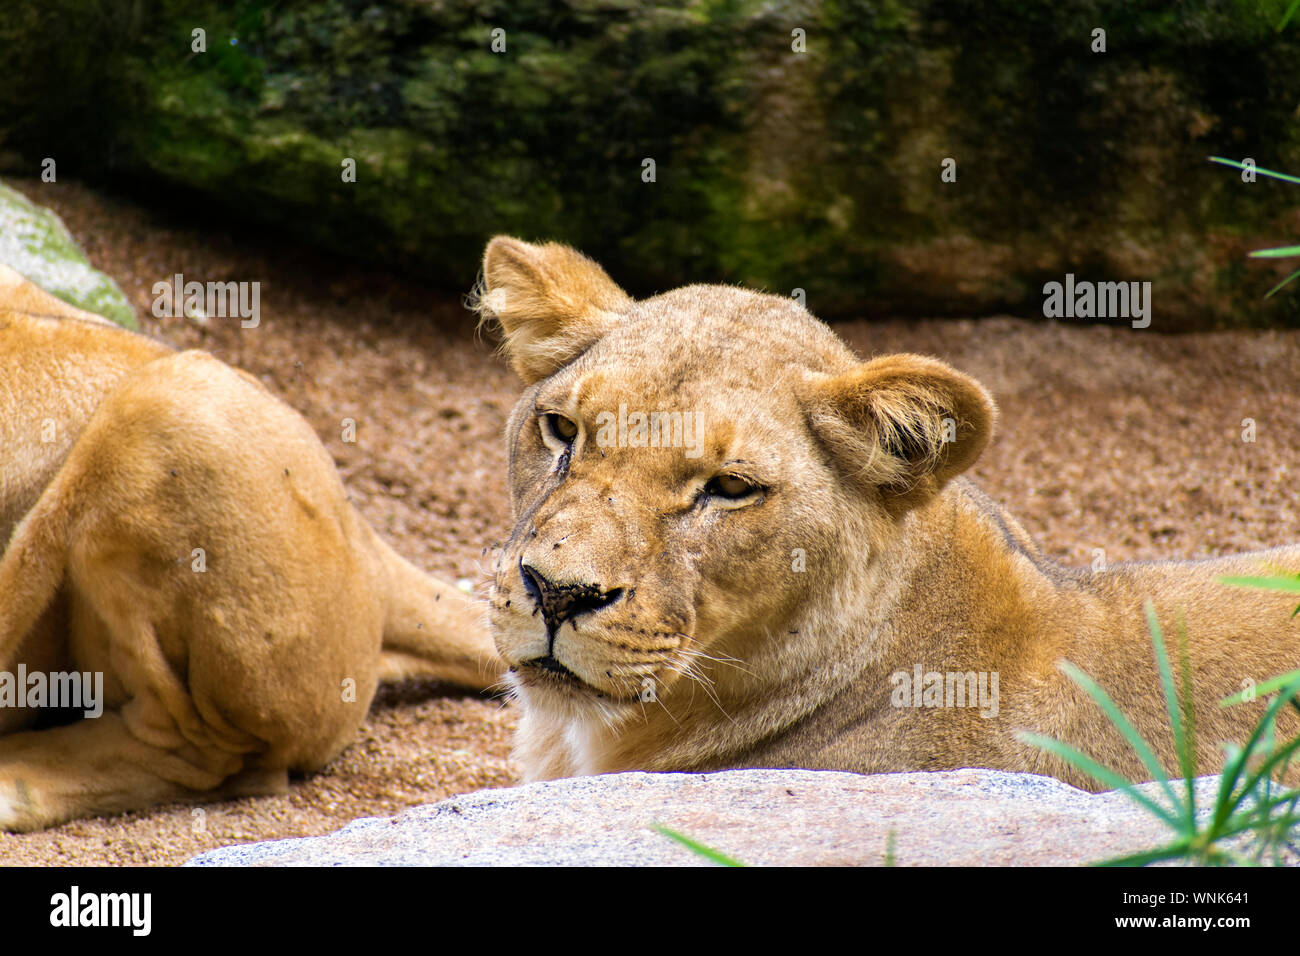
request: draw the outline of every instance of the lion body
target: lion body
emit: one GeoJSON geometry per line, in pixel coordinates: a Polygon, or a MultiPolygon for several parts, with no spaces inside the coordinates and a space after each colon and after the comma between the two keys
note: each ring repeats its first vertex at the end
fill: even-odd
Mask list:
{"type": "MultiPolygon", "coordinates": [[[[1085,788],[1096,782],[1021,738],[1027,732],[1055,737],[1136,780],[1151,776],[1096,705],[1058,666],[1069,660],[1107,690],[1172,773],[1179,766],[1143,602],[1152,601],[1178,675],[1183,633],[1194,693],[1197,752],[1202,773],[1220,768],[1223,741],[1245,741],[1265,701],[1223,709],[1220,699],[1300,666],[1300,628],[1290,620],[1295,597],[1221,585],[1219,576],[1300,572],[1300,546],[1207,561],[1118,564],[1099,571],[1067,568],[1047,558],[1020,525],[961,475],[991,438],[996,408],[981,385],[936,360],[901,354],[861,362],[825,327],[792,301],[719,286],[693,286],[634,303],[593,263],[565,247],[497,238],[487,250],[480,310],[503,327],[505,351],[527,386],[507,429],[514,528],[497,565],[490,622],[522,707],[515,752],[530,779],[618,771],[790,767],[875,772],[983,767],[1050,774],[1085,788]],[[676,409],[706,423],[698,458],[644,441],[629,428],[627,441],[601,441],[598,422],[614,409],[676,409]]],[[[1280,734],[1299,729],[1289,709],[1279,716],[1280,734]]]]}
{"type": "Polygon", "coordinates": [[[288,771],[318,769],[347,745],[363,720],[382,672],[422,672],[473,688],[487,687],[498,677],[498,662],[474,604],[454,587],[417,571],[380,540],[351,506],[329,455],[304,419],[250,377],[199,351],[181,352],[68,309],[29,285],[8,284],[10,300],[0,298],[0,441],[0,526],[9,542],[0,565],[0,671],[102,674],[103,715],[39,730],[35,708],[0,708],[0,827],[26,831],[81,816],[285,789],[288,771]]]}

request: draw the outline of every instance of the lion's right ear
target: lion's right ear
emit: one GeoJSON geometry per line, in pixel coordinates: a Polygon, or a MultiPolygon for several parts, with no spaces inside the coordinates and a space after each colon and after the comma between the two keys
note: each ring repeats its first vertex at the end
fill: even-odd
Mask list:
{"type": "Polygon", "coordinates": [[[552,374],[582,352],[612,328],[634,301],[610,279],[599,265],[568,246],[556,243],[530,244],[504,235],[491,239],[484,255],[482,282],[473,304],[482,321],[498,321],[505,336],[504,350],[513,368],[529,385],[552,374]]]}

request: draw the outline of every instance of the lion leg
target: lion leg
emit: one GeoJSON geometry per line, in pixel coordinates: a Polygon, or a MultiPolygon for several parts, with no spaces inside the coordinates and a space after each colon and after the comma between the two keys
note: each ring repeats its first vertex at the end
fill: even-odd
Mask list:
{"type": "Polygon", "coordinates": [[[288,785],[286,769],[260,769],[240,773],[241,758],[231,755],[217,761],[188,747],[168,749],[151,745],[133,734],[123,714],[107,711],[99,718],[85,719],[54,729],[18,733],[0,738],[0,830],[30,832],[78,818],[137,810],[172,802],[195,803],[240,796],[285,792],[288,785]]]}
{"type": "Polygon", "coordinates": [[[0,670],[16,659],[20,647],[45,616],[65,577],[69,518],[65,499],[70,492],[57,479],[16,528],[0,560],[0,670]]]}
{"type": "Polygon", "coordinates": [[[132,580],[115,581],[111,575],[102,574],[84,579],[81,599],[89,602],[106,626],[110,671],[133,698],[123,710],[133,733],[141,740],[166,749],[186,743],[204,752],[240,754],[260,749],[261,742],[227,723],[217,709],[201,714],[193,697],[164,655],[151,619],[165,609],[150,607],[147,593],[132,594],[132,580]]]}
{"type": "MultiPolygon", "coordinates": [[[[67,643],[67,600],[60,596],[48,606],[36,625],[28,634],[8,661],[0,661],[0,672],[7,672],[15,682],[23,666],[28,674],[36,672],[50,673],[70,670],[67,643]]],[[[0,736],[28,729],[35,725],[42,715],[39,708],[15,702],[15,706],[0,706],[0,736]]]]}
{"type": "Polygon", "coordinates": [[[486,622],[486,607],[445,580],[424,573],[400,556],[362,521],[363,531],[379,570],[374,579],[384,596],[385,612],[380,676],[384,681],[424,675],[478,691],[497,686],[507,666],[498,654],[486,622]]]}

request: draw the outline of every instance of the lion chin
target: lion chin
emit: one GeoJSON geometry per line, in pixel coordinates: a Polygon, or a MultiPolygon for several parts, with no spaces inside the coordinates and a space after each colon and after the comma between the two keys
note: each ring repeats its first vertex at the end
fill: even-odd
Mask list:
{"type": "MultiPolygon", "coordinates": [[[[525,384],[506,429],[513,528],[496,561],[489,623],[521,709],[515,754],[529,779],[615,771],[788,767],[872,772],[980,767],[1051,774],[1085,788],[1093,782],[1021,739],[1025,731],[1054,736],[1133,779],[1149,779],[1146,767],[1057,664],[1067,659],[1099,681],[1169,767],[1177,764],[1142,608],[1149,599],[1164,622],[1186,621],[1202,769],[1220,765],[1219,741],[1245,739],[1260,708],[1218,708],[1218,699],[1300,665],[1300,646],[1287,597],[1224,587],[1220,575],[1300,572],[1300,546],[1203,562],[1114,565],[1102,571],[1064,567],[1049,559],[1012,517],[963,477],[992,439],[997,409],[984,386],[939,360],[906,353],[863,360],[795,301],[732,287],[697,285],[634,301],[595,263],[568,247],[497,237],[487,246],[476,309],[502,336],[504,353],[525,384]]],[[[1285,711],[1278,733],[1297,733],[1297,718],[1285,711]]]]}

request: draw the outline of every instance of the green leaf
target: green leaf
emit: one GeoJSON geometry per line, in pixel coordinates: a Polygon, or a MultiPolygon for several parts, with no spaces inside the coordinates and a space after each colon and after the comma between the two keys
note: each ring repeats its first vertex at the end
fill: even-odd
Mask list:
{"type": "Polygon", "coordinates": [[[1295,798],[1295,794],[1260,802],[1258,816],[1253,813],[1236,815],[1226,827],[1216,833],[1215,840],[1228,839],[1243,833],[1265,831],[1285,834],[1300,824],[1300,817],[1293,812],[1289,812],[1277,817],[1271,816],[1271,811],[1295,798]]]}
{"type": "MultiPolygon", "coordinates": [[[[1136,784],[1065,743],[1039,734],[1020,733],[1018,739],[1043,750],[1105,785],[1120,791],[1173,830],[1177,838],[1166,846],[1097,863],[1101,866],[1132,866],[1179,858],[1200,865],[1247,865],[1260,863],[1271,850],[1273,863],[1281,862],[1281,852],[1300,825],[1300,789],[1278,793],[1280,781],[1300,751],[1300,736],[1275,749],[1277,713],[1289,702],[1300,711],[1300,670],[1273,678],[1257,687],[1255,693],[1276,693],[1244,746],[1225,743],[1225,764],[1206,826],[1202,827],[1196,817],[1195,754],[1196,718],[1191,696],[1191,668],[1184,625],[1179,618],[1180,686],[1176,688],[1162,630],[1151,600],[1143,605],[1187,793],[1185,800],[1178,798],[1153,752],[1108,695],[1092,678],[1065,661],[1058,665],[1097,703],[1116,730],[1137,752],[1150,773],[1161,782],[1174,807],[1173,812],[1138,791],[1136,784]],[[1251,833],[1254,849],[1244,856],[1221,846],[1225,839],[1251,833]]],[[[1220,578],[1222,583],[1291,591],[1296,581],[1290,577],[1220,578]]],[[[1222,701],[1223,706],[1240,702],[1241,694],[1222,701]]]]}
{"type": "Polygon", "coordinates": [[[1163,847],[1126,856],[1104,860],[1093,865],[1101,867],[1119,867],[1144,866],[1150,863],[1171,859],[1181,858],[1187,856],[1191,850],[1190,840],[1182,839],[1163,847]]]}
{"type": "Polygon", "coordinates": [[[1300,256],[1300,246],[1287,246],[1285,247],[1275,247],[1266,249],[1251,251],[1248,255],[1253,258],[1284,258],[1300,256]]]}
{"type": "Polygon", "coordinates": [[[680,843],[696,854],[722,866],[731,867],[743,867],[747,865],[729,857],[722,853],[667,827],[654,823],[650,827],[662,835],[680,843]]]}
{"type": "Polygon", "coordinates": [[[1084,672],[1068,661],[1063,661],[1058,665],[1062,671],[1087,692],[1104,712],[1110,721],[1120,732],[1145,765],[1153,780],[1159,781],[1174,807],[1180,805],[1169,782],[1167,772],[1147,743],[1102,687],[1084,672]]]}
{"type": "MultiPolygon", "coordinates": [[[[1270,298],[1288,284],[1300,276],[1300,268],[1289,275],[1267,292],[1264,297],[1270,298]]],[[[1297,613],[1300,613],[1300,607],[1297,607],[1297,613]]]]}
{"type": "Polygon", "coordinates": [[[1214,803],[1216,810],[1214,819],[1219,819],[1218,811],[1229,803],[1240,779],[1242,771],[1249,755],[1238,745],[1229,743],[1225,746],[1227,759],[1220,775],[1220,780],[1214,803]]]}
{"type": "Polygon", "coordinates": [[[1231,706],[1242,703],[1249,702],[1275,692],[1300,679],[1300,670],[1295,670],[1263,682],[1255,687],[1230,696],[1220,701],[1220,706],[1231,706]],[[1252,700],[1247,701],[1244,696],[1248,692],[1253,695],[1252,700]]]}
{"type": "Polygon", "coordinates": [[[1215,579],[1220,583],[1230,585],[1291,593],[1300,593],[1300,576],[1281,577],[1249,576],[1220,576],[1215,579]]]}
{"type": "Polygon", "coordinates": [[[1167,710],[1173,731],[1175,750],[1179,757],[1180,769],[1185,779],[1194,777],[1194,760],[1192,767],[1188,768],[1188,740],[1184,730],[1181,705],[1174,684],[1162,631],[1157,618],[1153,603],[1148,599],[1144,604],[1144,609],[1152,639],[1156,660],[1164,692],[1167,710]]]}
{"type": "Polygon", "coordinates": [[[1195,816],[1195,793],[1194,780],[1196,768],[1196,726],[1195,699],[1185,621],[1180,613],[1178,630],[1179,640],[1179,656],[1181,676],[1180,700],[1185,728],[1185,759],[1180,761],[1186,781],[1188,796],[1188,811],[1190,815],[1195,816]]]}
{"type": "Polygon", "coordinates": [[[1285,27],[1300,7],[1300,0],[1292,0],[1292,2],[1284,14],[1276,29],[1277,32],[1281,32],[1285,27]]]}
{"type": "MultiPolygon", "coordinates": [[[[1049,752],[1089,775],[1104,785],[1122,792],[1158,817],[1178,833],[1184,832],[1183,817],[1171,812],[1135,789],[1136,784],[1117,773],[1103,766],[1071,746],[1044,735],[1023,732],[1017,735],[1021,741],[1049,752]]],[[[1175,804],[1181,812],[1183,808],[1175,800],[1175,804]]]]}
{"type": "Polygon", "coordinates": [[[1291,176],[1286,174],[1258,167],[1249,167],[1237,161],[1215,156],[1210,156],[1209,161],[1234,167],[1242,170],[1253,169],[1256,173],[1284,181],[1300,184],[1300,177],[1291,176]]]}
{"type": "MultiPolygon", "coordinates": [[[[1243,790],[1248,791],[1254,790],[1262,781],[1269,778],[1274,767],[1285,765],[1293,754],[1300,750],[1300,735],[1284,746],[1272,751],[1269,755],[1246,781],[1243,790]]],[[[1293,793],[1286,794],[1280,799],[1289,799],[1297,794],[1293,793]]]]}
{"type": "MultiPolygon", "coordinates": [[[[1242,768],[1250,755],[1256,754],[1262,737],[1267,733],[1271,733],[1272,725],[1278,711],[1285,703],[1296,689],[1300,689],[1300,680],[1293,685],[1288,685],[1289,691],[1280,694],[1271,701],[1263,718],[1255,728],[1243,749],[1239,762],[1242,768]]],[[[1235,813],[1253,787],[1252,780],[1258,780],[1257,776],[1249,778],[1230,805],[1220,803],[1216,808],[1214,823],[1216,828],[1222,826],[1231,813],[1235,813]]],[[[1300,744],[1299,736],[1294,743],[1300,744]]]]}

